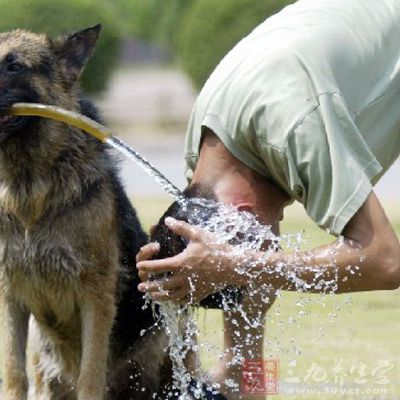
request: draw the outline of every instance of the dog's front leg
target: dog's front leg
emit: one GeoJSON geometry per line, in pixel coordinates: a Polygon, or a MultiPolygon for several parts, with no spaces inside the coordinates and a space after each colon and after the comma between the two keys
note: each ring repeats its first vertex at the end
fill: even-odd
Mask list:
{"type": "Polygon", "coordinates": [[[81,309],[82,337],[82,353],[81,366],[78,381],[78,400],[102,400],[105,398],[106,386],[106,376],[109,345],[109,337],[111,332],[115,311],[115,302],[112,289],[106,294],[106,285],[101,286],[96,289],[92,287],[83,295],[83,301],[81,309]]]}
{"type": "Polygon", "coordinates": [[[0,305],[1,309],[2,333],[3,367],[3,398],[6,400],[27,400],[28,382],[26,371],[26,349],[28,329],[29,313],[12,299],[7,296],[1,296],[1,300],[0,305]]]}

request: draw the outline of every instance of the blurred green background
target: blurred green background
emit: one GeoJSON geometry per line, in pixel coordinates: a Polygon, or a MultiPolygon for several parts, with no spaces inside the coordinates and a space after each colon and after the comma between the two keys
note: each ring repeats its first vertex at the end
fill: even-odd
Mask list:
{"type": "Polygon", "coordinates": [[[122,41],[133,37],[163,48],[166,55],[166,61],[180,63],[197,88],[201,86],[220,59],[234,44],[260,22],[294,0],[114,0],[59,0],[55,1],[41,0],[0,0],[2,13],[0,21],[0,32],[16,28],[24,28],[54,36],[62,32],[70,32],[100,23],[104,28],[96,52],[83,77],[83,86],[89,92],[98,92],[104,90],[113,70],[117,66],[122,41]]]}
{"type": "MultiPolygon", "coordinates": [[[[185,129],[196,94],[220,59],[245,35],[264,19],[292,1],[288,0],[19,0],[0,0],[1,11],[0,31],[18,28],[25,28],[55,36],[63,32],[71,32],[99,23],[103,23],[103,31],[96,50],[82,78],[82,85],[102,111],[109,125],[126,141],[151,161],[177,185],[183,188],[183,146],[185,129]]],[[[274,398],[335,399],[400,399],[400,355],[399,290],[389,292],[375,292],[345,296],[322,297],[301,295],[306,301],[305,310],[298,307],[299,294],[285,293],[274,303],[266,328],[268,343],[265,350],[268,356],[279,357],[281,366],[281,395],[274,398]],[[378,383],[379,364],[383,360],[393,366],[378,383]],[[332,393],[313,393],[312,390],[324,390],[327,386],[347,391],[332,393]],[[368,388],[390,390],[374,394],[366,394],[368,388]],[[349,390],[355,386],[365,392],[354,394],[349,390]],[[312,366],[319,368],[317,373],[310,375],[312,366]],[[293,387],[300,391],[296,394],[288,392],[293,387]]],[[[121,161],[121,174],[127,190],[135,205],[146,229],[158,220],[170,200],[157,185],[138,168],[126,161],[121,161]]],[[[221,350],[222,334],[221,314],[215,311],[199,311],[198,318],[202,333],[200,340],[212,350],[202,349],[203,367],[208,368],[215,364],[221,350]]],[[[293,205],[286,214],[282,232],[303,232],[308,242],[303,246],[310,248],[333,239],[314,226],[299,205],[293,205]]],[[[398,162],[386,181],[377,189],[391,221],[400,234],[399,184],[400,170],[398,162]]]]}

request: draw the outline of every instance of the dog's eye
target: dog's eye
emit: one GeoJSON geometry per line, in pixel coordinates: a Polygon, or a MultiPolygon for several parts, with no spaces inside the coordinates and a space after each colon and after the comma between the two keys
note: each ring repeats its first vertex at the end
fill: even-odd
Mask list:
{"type": "Polygon", "coordinates": [[[8,63],[7,70],[10,72],[17,72],[21,71],[24,67],[23,64],[17,62],[13,62],[9,64],[8,63]]]}

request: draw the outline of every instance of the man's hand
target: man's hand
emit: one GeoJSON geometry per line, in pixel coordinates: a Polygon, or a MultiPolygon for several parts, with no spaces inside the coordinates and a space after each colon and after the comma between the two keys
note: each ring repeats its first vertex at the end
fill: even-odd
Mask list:
{"type": "Polygon", "coordinates": [[[157,260],[148,260],[158,253],[160,246],[156,243],[148,244],[141,249],[137,256],[139,275],[143,282],[137,287],[141,291],[150,293],[153,299],[161,301],[166,300],[177,302],[196,303],[209,295],[238,282],[233,282],[237,277],[234,271],[236,260],[232,255],[231,246],[226,244],[220,245],[213,243],[212,236],[199,228],[182,221],[178,221],[172,218],[168,218],[164,221],[170,230],[186,239],[189,243],[186,249],[181,253],[173,257],[157,260]],[[164,274],[164,278],[150,279],[164,274]]]}

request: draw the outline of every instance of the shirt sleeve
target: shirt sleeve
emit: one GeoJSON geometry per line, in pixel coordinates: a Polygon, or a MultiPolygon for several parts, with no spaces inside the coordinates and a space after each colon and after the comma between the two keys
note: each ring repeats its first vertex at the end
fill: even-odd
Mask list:
{"type": "Polygon", "coordinates": [[[316,224],[335,235],[340,235],[346,225],[365,201],[372,189],[371,181],[379,174],[382,168],[370,150],[354,121],[354,117],[346,107],[342,98],[339,94],[325,94],[319,97],[319,106],[308,115],[288,136],[286,147],[287,169],[287,177],[291,189],[295,197],[303,203],[308,214],[316,224]]]}

